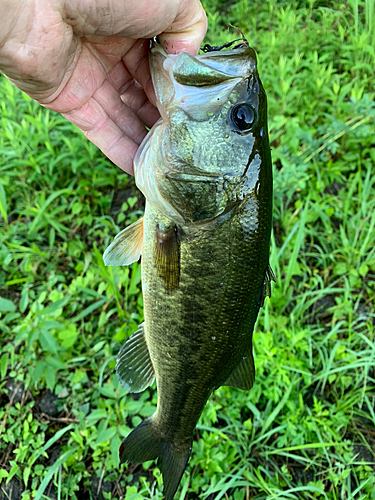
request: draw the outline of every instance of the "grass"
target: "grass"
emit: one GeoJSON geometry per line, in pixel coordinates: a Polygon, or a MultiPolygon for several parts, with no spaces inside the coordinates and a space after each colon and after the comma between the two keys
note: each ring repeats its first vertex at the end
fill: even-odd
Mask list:
{"type": "MultiPolygon", "coordinates": [[[[241,28],[258,54],[261,77],[268,94],[270,134],[273,152],[275,197],[271,263],[277,277],[272,296],[260,313],[254,337],[257,376],[254,388],[248,393],[223,387],[212,395],[199,422],[192,457],[175,498],[279,500],[283,499],[368,500],[375,497],[375,373],[374,315],[375,293],[375,108],[373,84],[375,76],[375,20],[372,0],[246,1],[205,0],[209,20],[208,43],[218,45],[234,38],[229,23],[241,28]]],[[[121,345],[143,319],[139,264],[126,269],[103,267],[102,254],[115,233],[139,217],[144,206],[130,178],[116,168],[72,126],[56,114],[41,108],[1,77],[0,84],[0,296],[0,497],[31,499],[162,499],[160,473],[152,462],[136,468],[118,465],[118,446],[125,435],[155,409],[156,397],[153,387],[137,397],[125,394],[114,374],[115,357],[121,345]]]]}

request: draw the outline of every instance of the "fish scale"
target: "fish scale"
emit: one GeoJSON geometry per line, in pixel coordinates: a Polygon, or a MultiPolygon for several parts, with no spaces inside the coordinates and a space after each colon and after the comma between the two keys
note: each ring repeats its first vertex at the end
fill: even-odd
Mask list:
{"type": "Polygon", "coordinates": [[[172,500],[190,456],[194,429],[212,391],[223,385],[249,390],[254,382],[254,365],[252,353],[252,333],[259,309],[270,289],[269,249],[272,218],[272,169],[267,127],[266,97],[256,69],[256,56],[252,49],[245,47],[193,56],[187,54],[169,55],[155,42],[150,55],[150,64],[157,102],[162,118],[153,128],[139,149],[134,164],[136,183],[146,197],[145,217],[120,233],[104,254],[105,265],[127,265],[142,256],[142,282],[145,322],[120,350],[117,365],[118,378],[129,391],[140,392],[150,385],[155,377],[157,385],[157,411],[143,422],[124,440],[120,450],[121,461],[136,463],[157,459],[163,476],[165,499],[172,500]]]}

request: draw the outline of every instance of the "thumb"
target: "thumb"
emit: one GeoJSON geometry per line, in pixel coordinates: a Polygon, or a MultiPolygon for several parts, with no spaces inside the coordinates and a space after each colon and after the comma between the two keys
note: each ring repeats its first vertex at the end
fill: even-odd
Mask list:
{"type": "Polygon", "coordinates": [[[199,52],[199,49],[207,30],[207,20],[205,12],[199,0],[183,0],[180,4],[178,13],[175,19],[169,28],[165,29],[163,33],[159,37],[159,39],[169,53],[174,54],[185,51],[195,55],[199,52]]]}

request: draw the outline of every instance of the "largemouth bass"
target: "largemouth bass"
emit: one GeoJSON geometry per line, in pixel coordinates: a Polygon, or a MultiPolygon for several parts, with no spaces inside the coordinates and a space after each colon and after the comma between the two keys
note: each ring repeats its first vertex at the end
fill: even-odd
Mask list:
{"type": "Polygon", "coordinates": [[[144,218],[119,233],[104,255],[105,265],[128,265],[142,257],[142,279],[145,321],[120,350],[116,367],[119,379],[130,392],[141,392],[156,379],[158,397],[156,413],[143,421],[124,441],[120,450],[121,461],[136,463],[157,459],[163,478],[166,500],[173,498],[189,459],[195,427],[211,392],[223,385],[249,390],[254,382],[254,365],[252,351],[252,333],[259,309],[270,290],[269,248],[272,217],[272,168],[267,126],[266,96],[258,75],[255,51],[247,46],[223,51],[214,51],[196,56],[183,52],[178,55],[168,55],[161,45],[154,43],[150,56],[150,67],[161,118],[154,126],[140,147],[134,162],[136,184],[147,198],[144,218]]]}

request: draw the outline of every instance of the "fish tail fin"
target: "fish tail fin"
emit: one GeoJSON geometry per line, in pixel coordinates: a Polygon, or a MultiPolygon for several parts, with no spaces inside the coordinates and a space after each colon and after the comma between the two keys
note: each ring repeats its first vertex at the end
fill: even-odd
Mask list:
{"type": "Polygon", "coordinates": [[[162,473],[164,485],[164,490],[165,500],[172,500],[178,487],[188,462],[191,450],[191,442],[186,445],[177,447],[169,442],[164,442],[159,456],[158,465],[162,473]]]}
{"type": "Polygon", "coordinates": [[[142,422],[137,428],[133,430],[123,442],[120,448],[120,458],[121,462],[127,461],[135,464],[145,462],[145,461],[158,459],[158,464],[163,476],[165,500],[172,500],[180,482],[190,456],[191,448],[191,442],[181,446],[177,446],[162,437],[159,431],[157,430],[152,417],[150,417],[142,422]]]}

